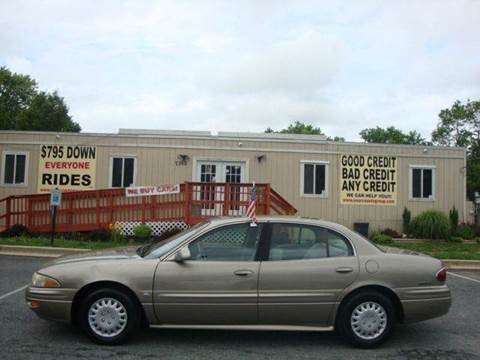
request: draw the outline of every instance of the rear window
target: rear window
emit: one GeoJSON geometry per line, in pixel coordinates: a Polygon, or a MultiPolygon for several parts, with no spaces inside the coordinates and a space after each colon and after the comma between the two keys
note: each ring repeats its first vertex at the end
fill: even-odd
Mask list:
{"type": "Polygon", "coordinates": [[[318,259],[330,257],[344,257],[353,255],[353,250],[349,241],[342,235],[332,230],[321,227],[308,225],[284,223],[273,223],[272,228],[271,243],[269,255],[269,260],[274,261],[285,260],[318,259]]]}

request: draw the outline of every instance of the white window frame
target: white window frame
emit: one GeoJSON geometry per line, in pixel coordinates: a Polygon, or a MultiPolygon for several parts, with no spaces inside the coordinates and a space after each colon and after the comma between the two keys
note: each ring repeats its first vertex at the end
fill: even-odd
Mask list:
{"type": "MultiPolygon", "coordinates": [[[[329,180],[329,167],[330,161],[318,160],[300,160],[300,195],[301,197],[324,198],[328,198],[329,180]],[[304,175],[305,165],[317,165],[317,164],[325,166],[325,191],[320,194],[304,194],[304,175]]],[[[316,170],[313,174],[314,175],[313,182],[315,188],[315,182],[316,170]]]]}
{"type": "MultiPolygon", "coordinates": [[[[27,187],[28,185],[29,160],[29,152],[27,151],[14,151],[6,150],[2,152],[2,154],[1,175],[1,185],[5,187],[27,187]],[[4,182],[5,178],[4,179],[5,174],[6,156],[8,155],[25,155],[25,168],[24,181],[25,182],[16,184],[16,183],[11,184],[7,183],[4,182]]],[[[14,172],[14,178],[15,180],[15,175],[16,167],[15,165],[14,172]]],[[[15,163],[16,165],[16,161],[15,159],[15,163]]]]}
{"type": "MultiPolygon", "coordinates": [[[[194,157],[192,163],[193,164],[192,171],[192,181],[196,182],[200,182],[200,176],[201,176],[198,165],[210,163],[217,165],[217,170],[226,165],[241,165],[243,170],[242,177],[242,182],[249,182],[249,159],[247,158],[244,159],[240,158],[223,158],[201,157],[194,157]]],[[[221,182],[220,179],[216,178],[216,182],[221,182]]],[[[224,171],[223,169],[220,170],[224,171]]]]}
{"type": "MultiPolygon", "coordinates": [[[[121,187],[114,187],[112,186],[113,174],[113,159],[116,158],[122,158],[123,160],[127,158],[133,158],[134,160],[133,177],[133,182],[131,186],[135,186],[136,184],[137,170],[137,156],[135,155],[125,155],[121,154],[123,155],[112,155],[110,156],[109,167],[109,178],[108,187],[111,188],[123,188],[121,187]]],[[[124,176],[124,172],[122,171],[122,177],[121,182],[123,185],[124,176]]],[[[122,170],[124,169],[124,160],[123,162],[123,166],[122,170]]]]}
{"type": "MultiPolygon", "coordinates": [[[[409,165],[409,201],[417,201],[430,202],[435,201],[436,197],[436,165],[409,165]],[[418,198],[413,196],[413,169],[428,169],[432,170],[432,195],[428,198],[424,198],[422,197],[418,198]]],[[[423,196],[423,172],[422,170],[421,182],[421,186],[420,191],[423,196]]]]}

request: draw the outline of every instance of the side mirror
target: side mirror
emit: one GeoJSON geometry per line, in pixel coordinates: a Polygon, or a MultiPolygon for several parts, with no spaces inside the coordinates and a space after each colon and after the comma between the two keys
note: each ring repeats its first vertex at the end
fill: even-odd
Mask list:
{"type": "Polygon", "coordinates": [[[192,259],[191,258],[191,254],[189,249],[187,245],[186,247],[184,247],[179,251],[175,254],[173,259],[175,262],[182,263],[186,260],[192,259]]]}

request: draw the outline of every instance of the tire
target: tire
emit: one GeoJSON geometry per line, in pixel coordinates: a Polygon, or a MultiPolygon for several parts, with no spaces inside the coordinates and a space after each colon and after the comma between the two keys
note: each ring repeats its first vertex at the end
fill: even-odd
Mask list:
{"type": "Polygon", "coordinates": [[[341,306],[336,323],[336,329],[339,334],[354,346],[362,348],[375,348],[382,344],[392,333],[396,320],[395,308],[391,300],[386,296],[378,292],[372,291],[365,291],[354,295],[350,298],[341,306]]]}
{"type": "Polygon", "coordinates": [[[107,288],[94,291],[86,295],[81,304],[79,315],[79,323],[82,329],[90,339],[99,344],[108,345],[114,345],[124,343],[139,327],[141,320],[141,310],[135,301],[128,295],[120,290],[112,288],[107,288]]]}

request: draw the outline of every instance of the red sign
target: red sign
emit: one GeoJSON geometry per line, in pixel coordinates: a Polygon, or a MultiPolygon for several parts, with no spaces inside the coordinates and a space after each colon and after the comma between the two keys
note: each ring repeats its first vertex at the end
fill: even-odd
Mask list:
{"type": "Polygon", "coordinates": [[[180,184],[173,184],[175,185],[170,185],[148,186],[143,186],[131,187],[125,188],[125,193],[127,197],[150,196],[157,195],[178,194],[180,191],[180,184]]]}

